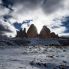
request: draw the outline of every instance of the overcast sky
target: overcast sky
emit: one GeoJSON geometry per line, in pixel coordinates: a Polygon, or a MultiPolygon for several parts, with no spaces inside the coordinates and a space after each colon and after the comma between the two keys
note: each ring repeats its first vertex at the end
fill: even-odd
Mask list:
{"type": "Polygon", "coordinates": [[[27,22],[29,24],[33,24],[31,23],[35,24],[38,30],[38,34],[39,33],[43,25],[45,25],[50,28],[51,31],[54,32],[59,35],[67,35],[65,36],[69,35],[69,22],[68,24],[69,20],[69,0],[0,0],[0,30],[2,34],[4,33],[9,36],[15,36],[16,34],[16,27],[15,28],[14,23],[18,24],[15,26],[19,25],[18,23],[25,23],[21,25],[23,26],[20,25],[23,29],[25,26],[28,30],[27,22]],[[28,21],[31,20],[33,21],[28,21]]]}

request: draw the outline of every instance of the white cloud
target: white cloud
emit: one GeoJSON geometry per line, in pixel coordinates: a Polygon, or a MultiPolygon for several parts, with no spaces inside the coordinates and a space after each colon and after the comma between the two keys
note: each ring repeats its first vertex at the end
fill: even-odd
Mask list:
{"type": "MultiPolygon", "coordinates": [[[[59,4],[53,4],[55,5],[52,4],[52,7],[55,7],[56,11],[53,11],[53,12],[49,14],[46,12],[45,13],[42,7],[42,5],[40,5],[35,9],[28,9],[26,5],[26,8],[25,5],[21,4],[23,3],[15,4],[13,7],[14,11],[11,13],[9,14],[13,16],[13,19],[10,19],[11,24],[12,23],[16,21],[21,23],[23,20],[32,19],[33,20],[33,24],[35,24],[38,30],[39,33],[43,25],[47,25],[51,30],[52,31],[53,31],[58,34],[63,33],[66,29],[67,28],[60,26],[62,25],[61,21],[64,16],[68,16],[69,14],[69,0],[62,0],[62,1],[59,6],[59,4]],[[53,26],[57,26],[57,28],[53,29],[51,27],[53,26]],[[56,21],[52,21],[55,19],[56,19],[56,21]]],[[[3,10],[2,7],[0,13],[3,13],[1,15],[7,14],[9,11],[9,10],[5,8],[3,10]],[[4,11],[6,12],[3,12],[4,11]]],[[[51,0],[50,0],[46,2],[48,2],[48,4],[52,3],[50,2],[51,0]]],[[[26,25],[22,26],[22,27],[26,26],[27,28],[27,25],[26,25]]],[[[54,0],[51,1],[55,2],[54,1],[54,0]]],[[[48,7],[47,8],[48,10],[48,7]]]]}
{"type": "Polygon", "coordinates": [[[6,22],[2,21],[4,20],[0,20],[0,25],[4,27],[4,28],[5,29],[1,30],[0,31],[2,31],[2,35],[5,35],[9,37],[10,36],[15,37],[16,33],[16,30],[10,23],[6,22]]]}

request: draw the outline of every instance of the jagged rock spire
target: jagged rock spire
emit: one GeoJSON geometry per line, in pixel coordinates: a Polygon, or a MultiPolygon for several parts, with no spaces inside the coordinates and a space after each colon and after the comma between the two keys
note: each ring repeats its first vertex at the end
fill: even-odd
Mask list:
{"type": "Polygon", "coordinates": [[[31,24],[31,25],[27,32],[27,36],[30,38],[36,38],[37,36],[38,35],[36,26],[33,24],[31,24]]]}
{"type": "Polygon", "coordinates": [[[15,37],[21,37],[21,38],[25,37],[32,38],[44,38],[42,39],[51,38],[58,38],[58,34],[57,36],[54,32],[51,32],[49,28],[47,26],[43,26],[42,30],[41,30],[39,35],[38,35],[36,26],[33,24],[32,23],[28,30],[26,34],[26,30],[25,27],[23,31],[21,28],[21,30],[17,32],[17,36],[15,37]]]}
{"type": "Polygon", "coordinates": [[[50,29],[48,28],[46,27],[48,26],[43,26],[42,31],[41,29],[40,33],[39,37],[41,38],[45,38],[43,39],[47,38],[50,38],[51,37],[50,33],[50,29]]]}
{"type": "Polygon", "coordinates": [[[21,30],[17,32],[17,36],[15,37],[23,37],[21,38],[26,37],[27,37],[26,31],[25,27],[23,31],[21,28],[21,30]]]}

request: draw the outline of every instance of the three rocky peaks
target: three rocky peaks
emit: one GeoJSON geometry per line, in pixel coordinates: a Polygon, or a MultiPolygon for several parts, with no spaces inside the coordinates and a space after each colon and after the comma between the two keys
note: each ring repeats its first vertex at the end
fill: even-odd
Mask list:
{"type": "Polygon", "coordinates": [[[17,36],[15,37],[19,37],[24,38],[22,37],[31,38],[44,38],[42,39],[51,38],[58,38],[58,34],[57,36],[54,32],[51,32],[49,28],[47,26],[43,26],[42,31],[41,29],[40,34],[38,34],[36,26],[33,24],[32,23],[28,30],[26,34],[26,30],[25,27],[23,31],[21,28],[21,30],[17,32],[17,36]]]}

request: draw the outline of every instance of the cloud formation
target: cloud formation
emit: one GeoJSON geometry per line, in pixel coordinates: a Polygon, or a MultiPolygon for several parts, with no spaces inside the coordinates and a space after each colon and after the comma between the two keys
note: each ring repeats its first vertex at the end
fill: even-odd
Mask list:
{"type": "Polygon", "coordinates": [[[13,36],[13,38],[15,34],[16,36],[16,30],[12,25],[7,22],[5,22],[2,20],[0,20],[0,35],[3,34],[1,35],[5,35],[9,37],[9,36],[13,36]]]}
{"type": "Polygon", "coordinates": [[[56,11],[62,7],[62,4],[63,0],[44,0],[43,4],[42,5],[43,11],[48,14],[53,13],[55,11],[56,11]]]}
{"type": "Polygon", "coordinates": [[[69,16],[67,16],[63,18],[62,22],[62,26],[66,27],[66,31],[65,29],[64,33],[68,33],[69,31],[69,16]]]}
{"type": "Polygon", "coordinates": [[[2,0],[3,6],[7,7],[8,8],[12,8],[10,9],[15,8],[20,10],[20,7],[22,11],[28,10],[26,11],[30,10],[38,8],[36,7],[41,7],[43,10],[44,11],[47,13],[50,13],[56,10],[62,6],[62,4],[63,0],[13,0],[15,1],[11,0],[2,0]],[[18,6],[19,6],[19,7],[18,8],[18,6]]]}
{"type": "MultiPolygon", "coordinates": [[[[69,14],[69,0],[1,0],[0,3],[0,11],[1,9],[0,14],[1,12],[0,16],[4,21],[5,17],[8,18],[6,20],[8,21],[9,19],[9,23],[11,23],[10,27],[11,26],[13,25],[11,24],[16,22],[14,21],[21,23],[24,21],[22,20],[28,20],[26,19],[30,20],[28,19],[33,19],[33,22],[37,27],[40,32],[40,28],[41,29],[43,25],[47,25],[51,30],[52,31],[57,33],[58,34],[62,34],[64,31],[64,35],[65,33],[66,29],[69,34],[68,27],[67,29],[68,25],[67,23],[67,27],[62,20],[62,18],[68,16],[69,14]],[[10,15],[11,17],[11,18],[6,16],[4,15],[10,15]],[[4,18],[4,19],[2,18],[3,16],[4,18]],[[38,27],[39,25],[39,29],[38,27]],[[4,11],[6,12],[3,12],[4,11]]],[[[66,18],[63,19],[66,20],[66,18]]]]}

